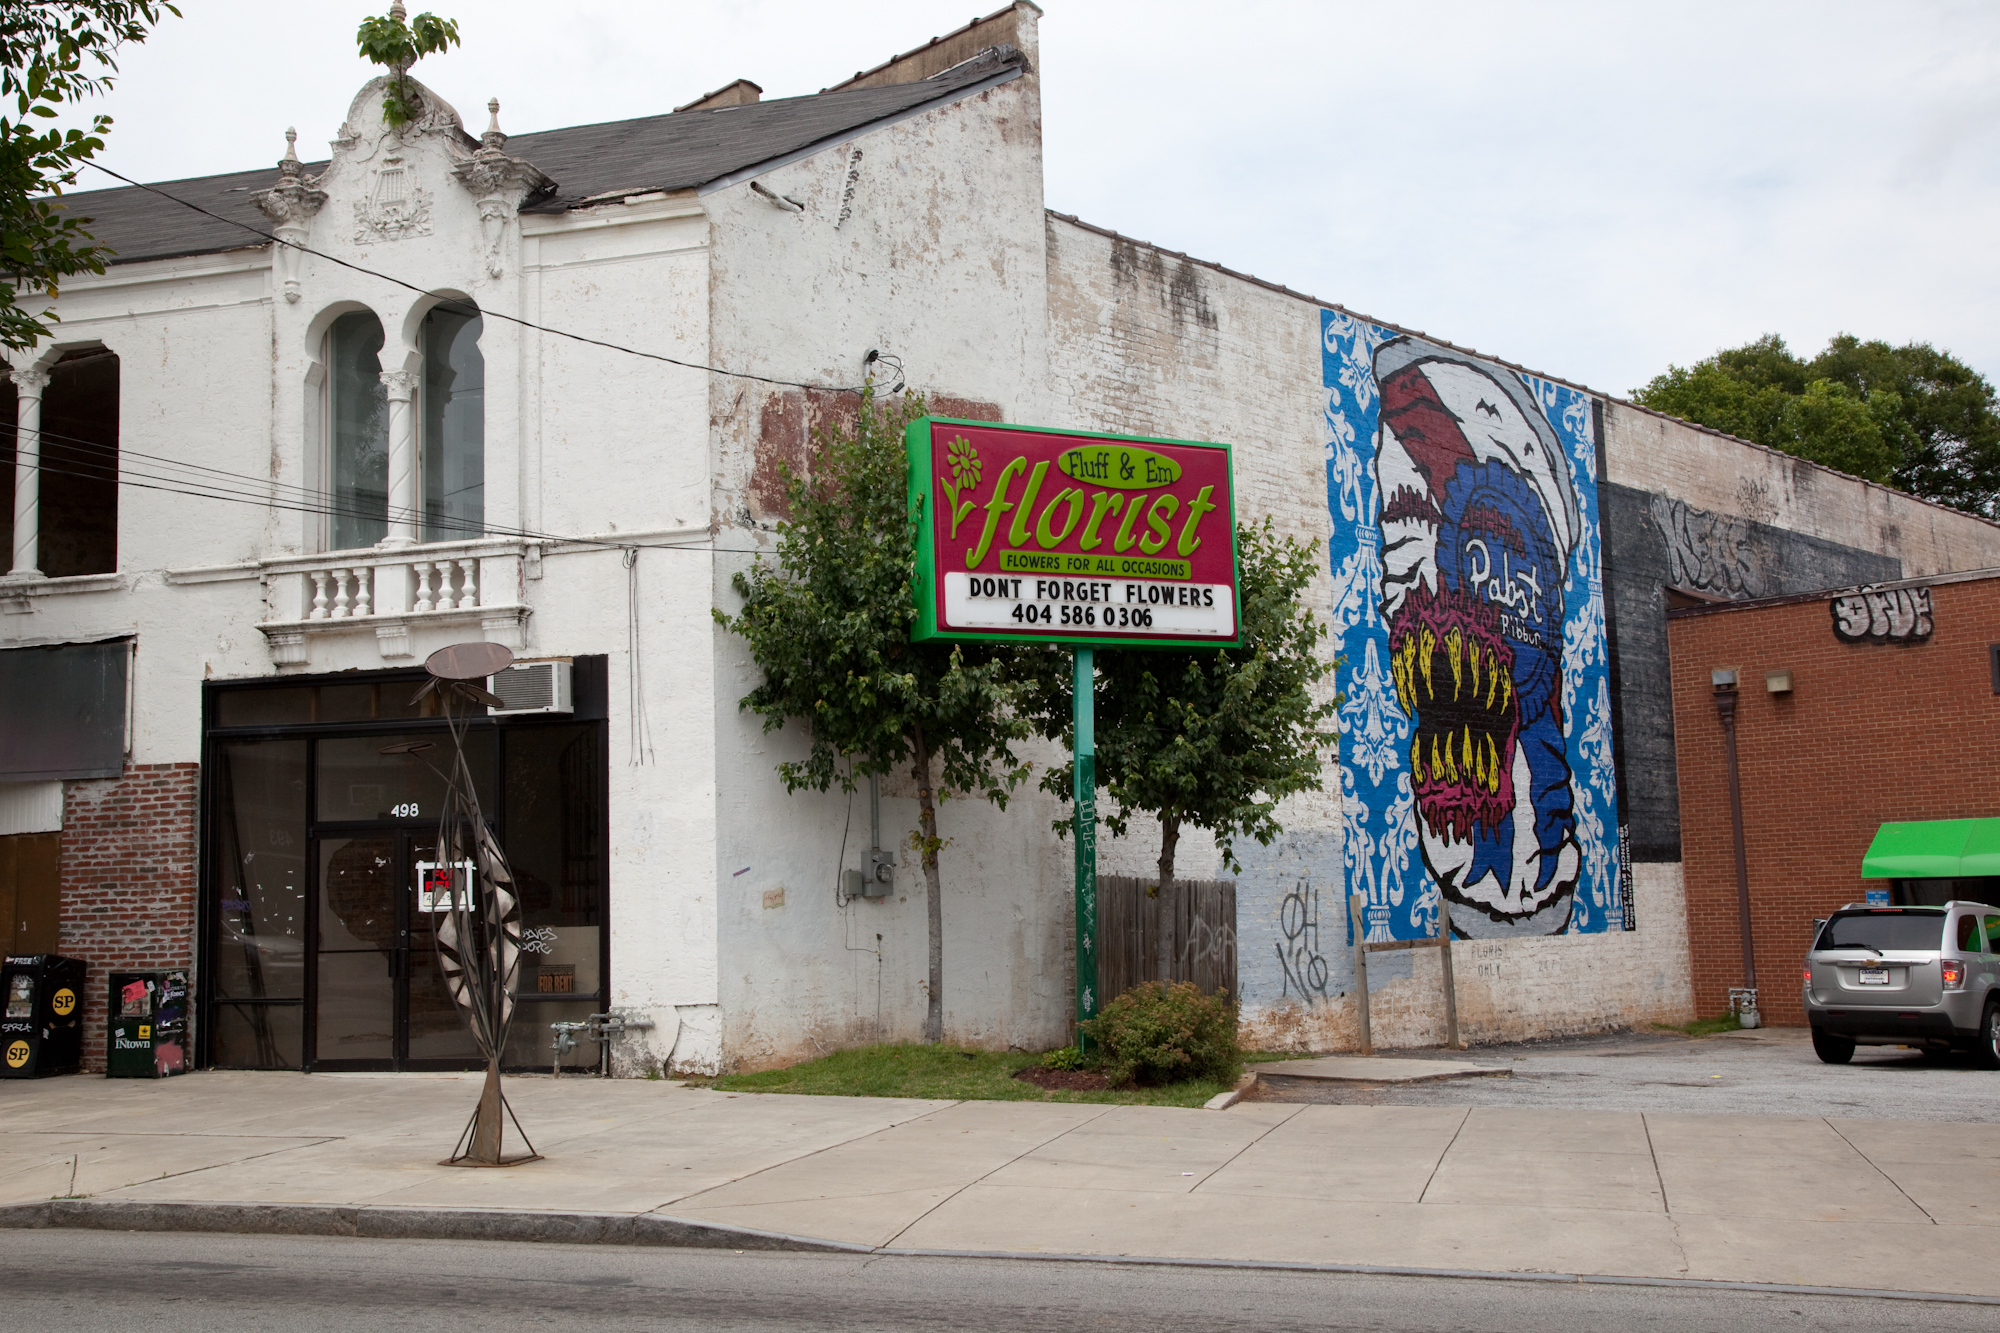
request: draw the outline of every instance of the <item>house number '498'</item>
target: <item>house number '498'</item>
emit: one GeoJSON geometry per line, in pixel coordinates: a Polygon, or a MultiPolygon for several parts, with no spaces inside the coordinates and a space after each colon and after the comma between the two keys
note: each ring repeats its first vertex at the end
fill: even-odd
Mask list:
{"type": "Polygon", "coordinates": [[[395,817],[417,817],[420,813],[418,802],[406,802],[395,805],[390,813],[395,817]]]}

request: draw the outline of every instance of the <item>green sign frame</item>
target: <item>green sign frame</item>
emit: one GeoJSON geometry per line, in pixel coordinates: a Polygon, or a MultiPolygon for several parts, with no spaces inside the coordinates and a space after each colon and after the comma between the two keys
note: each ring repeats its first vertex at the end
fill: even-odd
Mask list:
{"type": "MultiPolygon", "coordinates": [[[[909,502],[917,523],[914,641],[1045,642],[1081,647],[1191,650],[1241,647],[1240,556],[1237,548],[1233,452],[1227,444],[1160,437],[1063,430],[928,415],[910,423],[905,433],[909,502]],[[1198,583],[1230,588],[1232,631],[1226,635],[1096,625],[1097,607],[1064,608],[1094,617],[1091,626],[959,627],[942,621],[942,585],[954,552],[962,565],[972,558],[962,541],[939,542],[939,509],[956,503],[963,536],[977,541],[981,562],[992,574],[1013,576],[1017,586],[1045,572],[1052,584],[1064,574],[1111,589],[1126,583],[1166,600],[1198,583]],[[961,494],[939,475],[936,427],[953,427],[975,441],[1018,443],[1017,459],[994,467],[961,494]],[[1027,512],[1017,512],[1003,524],[1014,480],[1024,482],[1023,511],[1032,499],[1045,499],[1033,550],[1020,540],[1033,525],[1027,512]],[[1128,481],[1096,479],[1092,468],[1102,455],[1112,453],[1140,464],[1128,481]],[[1059,483],[1078,480],[1063,535],[1051,542],[1050,513],[1072,492],[1059,483]],[[1226,567],[1216,551],[1201,552],[1202,542],[1227,535],[1226,567]],[[1197,532],[1197,524],[1210,512],[1223,521],[1223,531],[1197,532]],[[1149,531],[1133,535],[1142,502],[1150,500],[1149,531]],[[1044,481],[1058,488],[1054,496],[1035,490],[1044,481]],[[1210,504],[1218,479],[1226,497],[1210,504]],[[1079,548],[1095,537],[1097,549],[1087,554],[1079,548]],[[1089,519],[1079,525],[1088,496],[1089,519]]],[[[1128,618],[1136,614],[1129,604],[1104,608],[1128,618]]]]}

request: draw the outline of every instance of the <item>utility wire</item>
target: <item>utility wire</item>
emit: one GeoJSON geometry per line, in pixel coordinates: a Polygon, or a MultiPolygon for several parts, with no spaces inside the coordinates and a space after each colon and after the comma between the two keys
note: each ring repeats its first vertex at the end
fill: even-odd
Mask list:
{"type": "Polygon", "coordinates": [[[392,508],[378,510],[342,504],[319,491],[133,451],[77,437],[41,432],[45,438],[63,440],[68,449],[91,449],[110,456],[112,461],[72,457],[50,457],[51,451],[38,451],[26,471],[93,481],[114,481],[121,486],[321,516],[390,522],[403,521],[462,534],[463,539],[498,538],[538,542],[551,545],[620,550],[635,548],[759,554],[763,548],[716,545],[704,538],[661,542],[623,541],[548,533],[522,528],[503,528],[476,521],[392,508]],[[165,468],[190,468],[218,475],[226,481],[181,477],[118,465],[121,452],[165,468]]]}
{"type": "Polygon", "coordinates": [[[667,356],[583,335],[461,302],[404,280],[345,260],[305,245],[286,240],[260,228],[220,214],[151,185],[145,184],[95,162],[85,164],[130,186],[152,193],[197,213],[281,245],[432,298],[457,311],[467,311],[551,335],[689,369],[780,386],[861,394],[867,386],[828,386],[735,371],[667,356]]]}

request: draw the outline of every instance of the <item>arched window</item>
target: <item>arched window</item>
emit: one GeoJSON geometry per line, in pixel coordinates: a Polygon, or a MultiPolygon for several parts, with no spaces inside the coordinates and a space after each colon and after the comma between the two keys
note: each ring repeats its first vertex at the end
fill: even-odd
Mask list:
{"type": "Polygon", "coordinates": [[[385,339],[380,320],[369,311],[354,311],[337,316],[327,334],[329,469],[332,514],[329,527],[330,549],[343,550],[374,545],[387,535],[388,483],[388,410],[379,357],[385,339]]]}
{"type": "Polygon", "coordinates": [[[432,309],[422,321],[420,338],[423,357],[423,377],[419,400],[421,415],[422,540],[428,541],[460,540],[482,534],[484,515],[484,362],[478,343],[484,324],[471,303],[450,302],[432,309]]]}

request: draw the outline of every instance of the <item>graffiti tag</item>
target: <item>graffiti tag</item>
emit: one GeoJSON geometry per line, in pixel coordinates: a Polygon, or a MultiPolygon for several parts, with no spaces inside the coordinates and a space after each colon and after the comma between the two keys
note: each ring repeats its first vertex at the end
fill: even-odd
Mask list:
{"type": "Polygon", "coordinates": [[[1829,604],[1836,638],[1844,642],[1918,642],[1929,638],[1933,628],[1933,608],[1930,588],[1879,590],[1864,585],[1832,599],[1829,604]]]}
{"type": "Polygon", "coordinates": [[[1295,987],[1306,1003],[1327,1002],[1328,964],[1320,951],[1319,894],[1311,879],[1302,879],[1282,903],[1280,925],[1283,938],[1274,944],[1284,977],[1281,998],[1289,997],[1295,987]]]}

